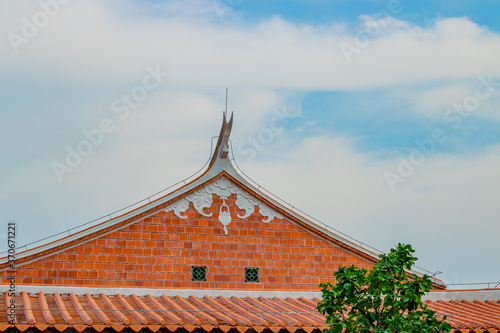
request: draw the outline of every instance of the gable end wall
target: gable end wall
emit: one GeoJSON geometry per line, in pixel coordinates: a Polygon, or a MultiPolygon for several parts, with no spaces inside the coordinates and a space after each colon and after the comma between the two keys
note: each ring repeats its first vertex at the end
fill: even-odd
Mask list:
{"type": "MultiPolygon", "coordinates": [[[[139,221],[120,230],[52,256],[18,267],[16,271],[16,283],[20,285],[41,285],[64,286],[169,288],[243,290],[271,290],[318,291],[319,282],[333,281],[333,273],[341,265],[353,264],[368,269],[372,268],[372,263],[339,247],[328,242],[291,222],[286,218],[264,223],[262,215],[255,213],[243,220],[236,217],[244,212],[235,205],[236,196],[232,194],[229,198],[229,210],[233,218],[228,227],[229,234],[225,235],[221,224],[218,220],[218,214],[222,201],[216,196],[210,210],[212,217],[204,217],[191,207],[186,213],[188,218],[182,220],[171,212],[159,212],[153,216],[139,221]],[[191,282],[191,266],[207,266],[207,282],[191,282]],[[244,271],[246,267],[259,267],[260,283],[244,283],[244,271]]],[[[3,271],[0,276],[8,276],[9,272],[3,271]]]]}

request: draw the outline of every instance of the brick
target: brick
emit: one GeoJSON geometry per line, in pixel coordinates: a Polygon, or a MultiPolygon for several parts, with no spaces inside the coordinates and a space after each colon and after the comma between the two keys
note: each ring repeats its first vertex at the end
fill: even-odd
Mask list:
{"type": "MultiPolygon", "coordinates": [[[[270,223],[263,223],[261,216],[252,215],[246,220],[237,219],[233,212],[244,213],[233,204],[236,198],[233,194],[230,198],[230,210],[233,214],[233,221],[229,226],[229,235],[225,235],[218,219],[218,207],[212,206],[213,216],[207,219],[191,208],[187,212],[188,219],[178,219],[171,211],[167,214],[162,212],[96,240],[19,268],[16,274],[22,283],[36,283],[48,285],[70,285],[167,288],[208,288],[254,290],[318,290],[318,281],[333,280],[333,272],[340,265],[351,263],[369,269],[371,263],[321,239],[286,220],[275,220],[270,223]],[[207,282],[191,282],[191,265],[207,266],[208,271],[207,282]],[[261,283],[244,283],[244,267],[260,267],[261,283]]],[[[214,203],[221,203],[219,199],[214,199],[214,203]]]]}

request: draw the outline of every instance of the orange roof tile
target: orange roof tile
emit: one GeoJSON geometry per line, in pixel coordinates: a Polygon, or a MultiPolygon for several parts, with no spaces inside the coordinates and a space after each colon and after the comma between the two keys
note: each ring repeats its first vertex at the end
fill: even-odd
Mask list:
{"type": "MultiPolygon", "coordinates": [[[[48,328],[54,328],[61,332],[71,328],[81,332],[88,328],[92,328],[100,332],[107,328],[119,332],[126,328],[138,331],[145,329],[155,333],[164,327],[172,332],[181,329],[192,331],[198,328],[208,332],[216,328],[226,332],[233,328],[243,333],[251,328],[258,332],[268,328],[275,333],[283,329],[291,333],[299,329],[309,332],[326,327],[325,318],[316,311],[315,307],[319,299],[266,297],[253,298],[249,296],[244,298],[236,297],[199,297],[191,296],[186,298],[179,296],[174,297],[163,295],[156,297],[149,294],[145,296],[138,296],[134,294],[130,296],[121,295],[91,294],[78,295],[74,293],[68,294],[45,294],[41,292],[37,294],[29,294],[25,291],[13,297],[16,305],[16,323],[6,323],[7,316],[1,313],[7,309],[0,310],[0,331],[4,331],[10,327],[23,331],[32,328],[42,331],[48,328]]],[[[439,314],[448,316],[453,328],[452,332],[497,332],[500,328],[500,303],[496,301],[435,301],[427,300],[428,307],[439,314]]],[[[4,302],[12,298],[6,293],[2,296],[4,302]]]]}

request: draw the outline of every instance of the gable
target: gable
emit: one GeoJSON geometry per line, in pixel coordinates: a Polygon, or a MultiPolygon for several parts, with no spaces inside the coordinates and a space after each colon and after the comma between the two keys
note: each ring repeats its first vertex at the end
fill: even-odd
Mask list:
{"type": "Polygon", "coordinates": [[[329,240],[325,237],[302,226],[296,221],[248,191],[227,175],[222,175],[156,211],[152,216],[141,219],[130,225],[75,247],[19,267],[17,271],[17,280],[19,284],[57,285],[61,286],[128,287],[254,290],[298,290],[317,291],[320,281],[333,281],[333,273],[339,266],[352,263],[367,269],[371,268],[373,262],[329,240]],[[207,282],[191,281],[191,266],[206,266],[207,282]],[[259,268],[259,283],[245,283],[244,268],[259,268]]]}
{"type": "MultiPolygon", "coordinates": [[[[333,281],[333,275],[339,266],[354,264],[369,270],[378,259],[378,254],[348,240],[300,215],[297,210],[278,199],[270,198],[238,173],[229,158],[229,136],[232,124],[232,116],[228,123],[225,115],[216,148],[206,170],[199,176],[178,189],[144,205],[103,222],[55,241],[16,253],[16,283],[27,288],[46,286],[70,286],[129,288],[185,289],[243,291],[296,291],[305,292],[318,291],[320,282],[333,281]],[[206,281],[194,281],[191,275],[193,266],[206,267],[206,281]],[[249,267],[259,277],[258,281],[245,282],[245,271],[249,267]]],[[[0,266],[0,277],[10,274],[8,261],[5,256],[0,266]]],[[[444,288],[439,281],[435,280],[434,287],[444,288]]]]}

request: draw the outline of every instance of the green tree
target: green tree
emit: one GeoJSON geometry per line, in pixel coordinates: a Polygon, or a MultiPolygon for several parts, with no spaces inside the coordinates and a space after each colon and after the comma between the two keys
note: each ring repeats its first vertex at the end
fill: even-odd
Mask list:
{"type": "Polygon", "coordinates": [[[387,255],[382,255],[371,271],[353,266],[340,267],[334,275],[337,283],[333,284],[329,282],[319,284],[322,289],[323,299],[318,303],[317,310],[325,316],[329,328],[323,331],[324,333],[347,332],[399,333],[408,332],[430,333],[435,332],[450,332],[452,326],[445,321],[446,317],[442,318],[436,317],[436,312],[431,310],[421,301],[421,297],[432,288],[432,279],[426,275],[420,277],[412,273],[409,279],[409,273],[417,258],[411,255],[415,252],[410,245],[399,244],[396,248],[391,250],[387,255]]]}

